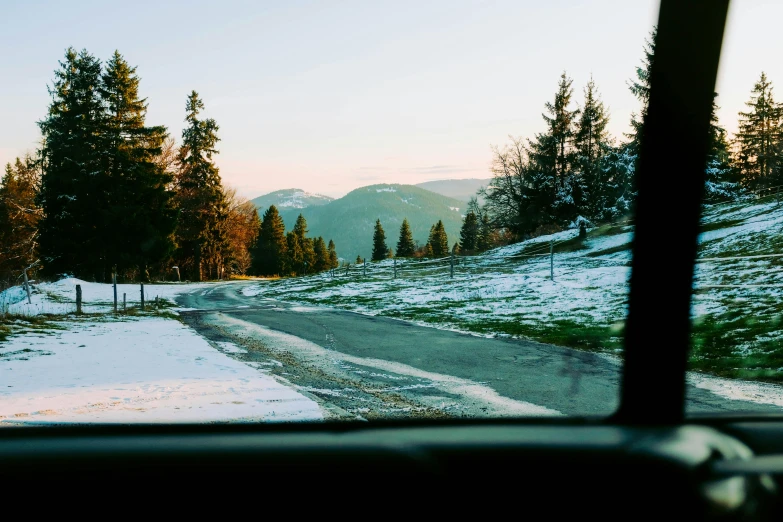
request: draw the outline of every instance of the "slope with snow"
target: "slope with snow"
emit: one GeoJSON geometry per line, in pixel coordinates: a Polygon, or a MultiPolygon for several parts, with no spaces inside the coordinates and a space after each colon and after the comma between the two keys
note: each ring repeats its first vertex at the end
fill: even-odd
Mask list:
{"type": "MultiPolygon", "coordinates": [[[[479,256],[458,258],[453,280],[449,276],[448,260],[437,262],[398,261],[396,280],[392,260],[370,264],[366,278],[361,270],[261,283],[245,292],[285,300],[338,307],[365,313],[401,318],[428,325],[485,335],[518,336],[555,344],[621,354],[621,336],[625,321],[633,226],[630,221],[594,228],[583,241],[574,229],[493,250],[479,256]],[[554,242],[554,280],[550,279],[549,243],[554,242]]],[[[783,205],[774,202],[743,202],[713,206],[705,210],[694,294],[694,352],[691,367],[723,376],[780,381],[783,377],[783,257],[733,259],[739,256],[779,254],[783,251],[783,205]]],[[[660,244],[662,264],[677,253],[660,244]]]]}
{"type": "Polygon", "coordinates": [[[319,194],[307,192],[300,189],[284,189],[257,197],[251,201],[260,211],[264,211],[271,205],[275,205],[279,210],[286,209],[302,209],[315,206],[324,205],[333,200],[333,198],[319,194]]]}

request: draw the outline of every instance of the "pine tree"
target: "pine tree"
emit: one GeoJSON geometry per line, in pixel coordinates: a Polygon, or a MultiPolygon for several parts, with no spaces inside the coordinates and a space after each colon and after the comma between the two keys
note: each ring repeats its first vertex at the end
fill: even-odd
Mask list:
{"type": "Polygon", "coordinates": [[[363,261],[361,256],[359,255],[357,255],[356,262],[357,265],[362,264],[363,261]]]}
{"type": "Polygon", "coordinates": [[[372,253],[371,258],[372,261],[379,261],[385,259],[388,251],[388,247],[385,240],[386,238],[385,233],[381,224],[380,219],[377,219],[374,228],[372,253]]]}
{"type": "Polygon", "coordinates": [[[298,237],[302,253],[302,260],[308,268],[308,271],[312,271],[312,267],[316,261],[316,253],[314,247],[313,239],[307,237],[308,230],[306,220],[302,214],[299,214],[294,226],[293,231],[298,237]]]}
{"type": "Polygon", "coordinates": [[[336,252],[336,248],[334,242],[330,239],[328,244],[329,264],[329,268],[338,268],[339,264],[338,256],[336,252]]]}
{"type": "Polygon", "coordinates": [[[601,160],[611,149],[611,139],[607,130],[609,120],[607,112],[598,94],[592,77],[584,90],[585,95],[584,102],[576,128],[574,139],[574,144],[576,151],[576,162],[580,177],[575,185],[575,198],[579,212],[591,218],[598,216],[601,210],[600,203],[604,198],[602,191],[604,187],[600,167],[601,160]]]}
{"type": "Polygon", "coordinates": [[[414,255],[416,248],[413,239],[409,224],[407,219],[403,219],[400,229],[399,239],[397,244],[396,255],[399,258],[404,258],[411,257],[414,255]]]}
{"type": "Polygon", "coordinates": [[[187,114],[186,119],[187,125],[182,134],[183,141],[179,159],[180,169],[177,179],[176,201],[180,214],[177,236],[179,265],[184,266],[191,279],[199,281],[207,277],[220,276],[229,247],[225,227],[227,208],[223,194],[219,172],[211,156],[216,153],[217,133],[219,128],[214,119],[200,119],[199,115],[205,106],[195,90],[188,97],[186,108],[187,114]]]}
{"type": "Polygon", "coordinates": [[[271,204],[262,217],[253,263],[253,271],[258,275],[270,276],[275,275],[283,275],[284,271],[288,246],[284,223],[275,206],[271,204]]]}
{"type": "Polygon", "coordinates": [[[291,230],[286,235],[286,253],[281,271],[281,273],[294,276],[304,273],[304,257],[299,236],[291,230]]]}
{"type": "Polygon", "coordinates": [[[107,208],[102,193],[107,186],[104,178],[105,156],[104,132],[106,115],[98,90],[101,84],[101,62],[85,50],[78,53],[69,47],[49,91],[52,99],[46,118],[38,123],[43,136],[41,156],[43,166],[39,201],[44,214],[39,224],[40,250],[45,272],[53,275],[71,273],[81,278],[105,280],[107,264],[104,235],[95,233],[95,229],[105,220],[107,208]]]}
{"type": "Polygon", "coordinates": [[[569,110],[573,93],[572,80],[562,73],[553,103],[546,103],[547,114],[542,115],[548,128],[546,132],[537,135],[535,140],[530,143],[531,172],[528,176],[528,198],[535,201],[534,207],[543,211],[539,218],[540,224],[566,222],[574,218],[576,211],[576,204],[574,200],[574,183],[573,168],[575,161],[575,152],[573,146],[575,120],[580,110],[569,110]]]}
{"type": "Polygon", "coordinates": [[[442,220],[439,220],[436,224],[431,227],[430,235],[428,240],[429,250],[431,250],[431,255],[437,258],[447,256],[449,253],[448,238],[442,220]]]}
{"type": "Polygon", "coordinates": [[[491,240],[491,235],[492,231],[490,222],[489,217],[486,212],[482,214],[481,223],[479,229],[479,234],[477,240],[477,249],[480,251],[485,251],[492,247],[491,240]]]}
{"type": "Polygon", "coordinates": [[[714,99],[709,132],[709,149],[707,161],[704,200],[708,202],[715,202],[733,199],[738,195],[740,188],[737,170],[732,166],[726,130],[719,123],[717,115],[718,107],[714,99]]]}
{"type": "Polygon", "coordinates": [[[628,85],[632,93],[641,103],[641,109],[638,115],[633,112],[631,122],[632,132],[627,135],[631,140],[630,154],[638,154],[638,146],[641,138],[642,126],[647,114],[650,91],[650,79],[654,58],[657,34],[657,28],[653,28],[648,39],[645,40],[644,53],[641,67],[637,67],[635,77],[628,85]]]}
{"type": "Polygon", "coordinates": [[[6,282],[15,282],[23,269],[32,265],[38,258],[38,225],[41,215],[41,210],[36,203],[40,182],[39,164],[31,157],[27,156],[22,160],[17,158],[14,165],[7,164],[0,185],[0,244],[2,248],[0,252],[0,277],[6,282]]]}
{"type": "Polygon", "coordinates": [[[105,69],[99,91],[106,108],[105,151],[106,186],[105,191],[107,213],[102,224],[106,261],[120,271],[137,268],[143,280],[148,280],[147,266],[167,259],[173,252],[173,234],[176,224],[176,212],[173,206],[172,193],[166,189],[173,179],[156,161],[167,135],[164,127],[146,127],[145,122],[147,107],[146,100],[139,98],[139,81],[135,67],[131,67],[116,50],[105,69]]]}
{"type": "Polygon", "coordinates": [[[386,258],[390,259],[394,258],[394,252],[392,248],[390,247],[389,247],[386,254],[386,258]]]}
{"type": "Polygon", "coordinates": [[[739,130],[736,137],[737,147],[736,161],[744,185],[753,188],[763,188],[777,185],[783,182],[781,171],[783,166],[781,146],[783,142],[783,106],[774,101],[772,84],[762,71],[759,81],[755,83],[750,99],[746,104],[749,108],[749,112],[740,112],[739,130]]]}
{"type": "Polygon", "coordinates": [[[635,177],[637,169],[639,148],[642,132],[642,126],[647,114],[650,91],[650,78],[655,51],[657,28],[653,28],[649,36],[645,41],[641,66],[636,68],[635,77],[629,82],[628,86],[633,95],[638,99],[641,105],[640,112],[631,114],[631,132],[625,135],[630,141],[609,148],[606,154],[598,160],[598,191],[591,196],[590,213],[591,219],[613,220],[627,214],[632,210],[637,195],[635,177]]]}
{"type": "Polygon", "coordinates": [[[460,233],[460,249],[462,252],[469,253],[477,250],[480,232],[479,229],[480,228],[478,218],[474,212],[468,212],[463,221],[460,233]]]}
{"type": "Polygon", "coordinates": [[[314,264],[314,272],[321,272],[330,268],[330,263],[329,252],[323,237],[320,236],[314,240],[315,261],[314,264]]]}

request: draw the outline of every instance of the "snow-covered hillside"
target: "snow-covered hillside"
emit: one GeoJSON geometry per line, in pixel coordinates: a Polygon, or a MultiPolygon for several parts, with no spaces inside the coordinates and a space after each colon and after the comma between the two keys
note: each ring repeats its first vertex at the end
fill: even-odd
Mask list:
{"type": "MultiPolygon", "coordinates": [[[[435,262],[400,261],[395,280],[392,260],[369,264],[366,278],[362,269],[302,278],[265,282],[246,290],[247,294],[344,308],[360,312],[402,318],[429,325],[492,336],[521,336],[555,344],[621,354],[621,336],[625,321],[633,225],[631,220],[591,229],[583,241],[575,229],[493,250],[480,256],[459,258],[451,280],[447,260],[435,262]],[[554,243],[554,280],[550,279],[549,243],[554,243]]],[[[691,367],[724,376],[783,380],[783,329],[778,327],[783,319],[783,257],[730,258],[741,256],[763,256],[783,252],[783,204],[768,202],[738,203],[708,207],[704,217],[694,295],[694,353],[691,367]]],[[[661,244],[661,261],[678,253],[661,244]]]]}
{"type": "Polygon", "coordinates": [[[300,189],[285,189],[254,198],[252,201],[259,210],[263,211],[271,205],[275,205],[279,209],[302,209],[314,206],[325,205],[334,199],[320,194],[307,192],[300,189]]]}

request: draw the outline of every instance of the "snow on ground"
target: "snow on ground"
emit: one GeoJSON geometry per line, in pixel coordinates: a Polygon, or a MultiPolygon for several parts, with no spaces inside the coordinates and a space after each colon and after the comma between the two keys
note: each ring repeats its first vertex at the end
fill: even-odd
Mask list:
{"type": "MultiPolygon", "coordinates": [[[[192,330],[175,320],[152,317],[119,321],[90,320],[54,323],[63,330],[38,331],[12,337],[0,345],[0,425],[76,423],[180,423],[321,420],[322,415],[317,403],[255,368],[227,356],[215,349],[192,330]]],[[[221,348],[228,352],[241,352],[241,348],[225,343],[221,348]]]]}
{"type": "MultiPolygon", "coordinates": [[[[232,343],[220,342],[214,347],[192,330],[174,319],[157,316],[148,308],[147,314],[113,317],[113,286],[68,278],[52,283],[32,284],[32,304],[28,304],[26,292],[18,286],[0,293],[0,304],[5,313],[18,318],[4,323],[10,331],[9,338],[0,343],[0,425],[6,424],[192,422],[239,422],[321,420],[322,415],[317,403],[265,373],[262,368],[246,364],[225,354],[245,354],[246,350],[232,343]],[[75,316],[75,287],[81,285],[86,316],[75,316]],[[36,316],[42,316],[43,323],[26,323],[36,316]]],[[[175,297],[184,292],[211,293],[214,283],[182,284],[145,284],[145,300],[152,305],[157,297],[172,304],[175,297]]],[[[116,286],[121,309],[122,293],[126,294],[128,306],[139,306],[140,285],[121,284],[116,286]]]]}
{"type": "MultiPolygon", "coordinates": [[[[368,264],[366,277],[362,266],[314,276],[263,282],[243,290],[248,297],[281,299],[310,305],[338,307],[374,315],[378,314],[406,319],[420,324],[484,335],[509,335],[613,353],[621,351],[621,333],[625,322],[633,231],[632,219],[591,229],[583,242],[573,229],[492,250],[479,256],[457,258],[453,279],[449,277],[449,259],[434,261],[398,260],[394,279],[394,260],[368,264]],[[550,244],[554,244],[554,281],[550,279],[550,244]]],[[[752,354],[755,374],[747,377],[780,380],[783,370],[783,272],[783,258],[725,260],[712,258],[783,253],[783,204],[765,200],[714,205],[705,209],[698,256],[705,259],[697,264],[693,308],[694,323],[703,345],[699,357],[710,359],[709,347],[717,343],[724,347],[722,368],[713,367],[702,360],[697,370],[732,374],[752,354]],[[736,321],[748,321],[746,331],[736,321]]],[[[661,263],[678,254],[663,243],[660,247],[661,263]]]]}

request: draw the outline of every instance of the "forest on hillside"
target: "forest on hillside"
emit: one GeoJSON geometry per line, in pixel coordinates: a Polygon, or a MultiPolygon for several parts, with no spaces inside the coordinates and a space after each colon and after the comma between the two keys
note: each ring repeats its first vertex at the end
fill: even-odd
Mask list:
{"type": "MultiPolygon", "coordinates": [[[[486,202],[481,208],[473,200],[472,207],[478,218],[487,215],[493,231],[502,231],[510,241],[517,241],[584,222],[600,223],[619,219],[632,213],[636,197],[635,178],[642,127],[647,111],[650,90],[649,79],[654,60],[656,30],[646,39],[642,61],[629,83],[629,88],[639,101],[639,108],[630,121],[631,132],[621,137],[613,137],[608,133],[609,113],[592,78],[585,85],[581,102],[576,99],[572,80],[564,71],[552,100],[545,104],[544,131],[528,139],[512,137],[506,145],[493,147],[492,167],[493,181],[482,193],[486,202]]],[[[734,199],[750,194],[778,189],[783,183],[783,105],[774,101],[772,84],[763,71],[751,90],[747,111],[738,114],[739,131],[730,139],[717,117],[718,104],[714,101],[709,134],[710,149],[705,164],[706,181],[704,201],[709,203],[734,199]]],[[[677,190],[676,180],[671,180],[671,190],[677,190]]]]}
{"type": "MultiPolygon", "coordinates": [[[[178,141],[167,128],[146,123],[147,100],[141,97],[138,71],[116,51],[105,64],[87,51],[67,50],[49,87],[51,99],[39,123],[41,147],[7,165],[0,186],[0,277],[5,285],[16,284],[23,273],[55,278],[67,274],[94,281],[110,281],[113,273],[124,281],[170,280],[176,278],[198,281],[244,275],[303,275],[336,268],[339,258],[334,240],[309,236],[306,218],[301,213],[288,234],[278,209],[271,205],[260,217],[254,205],[223,183],[215,161],[219,141],[217,121],[202,116],[205,106],[196,90],[185,96],[184,125],[178,141]]],[[[655,56],[655,31],[645,43],[641,62],[628,86],[639,101],[639,110],[631,118],[629,134],[615,138],[608,133],[609,112],[592,77],[585,85],[578,101],[572,79],[562,73],[552,100],[544,104],[543,131],[530,138],[515,138],[492,149],[490,185],[481,191],[482,205],[474,197],[463,217],[459,238],[446,236],[444,216],[432,224],[426,244],[412,242],[407,216],[395,216],[394,226],[402,219],[398,240],[387,243],[380,216],[365,241],[372,258],[417,256],[438,257],[456,252],[472,253],[573,226],[586,226],[619,219],[632,213],[636,197],[635,176],[641,132],[647,109],[650,72],[655,56]]],[[[746,111],[738,114],[738,132],[730,137],[717,118],[717,103],[713,103],[709,154],[705,162],[707,202],[729,200],[778,189],[783,183],[783,105],[774,100],[772,83],[762,72],[751,89],[746,111]]]]}

